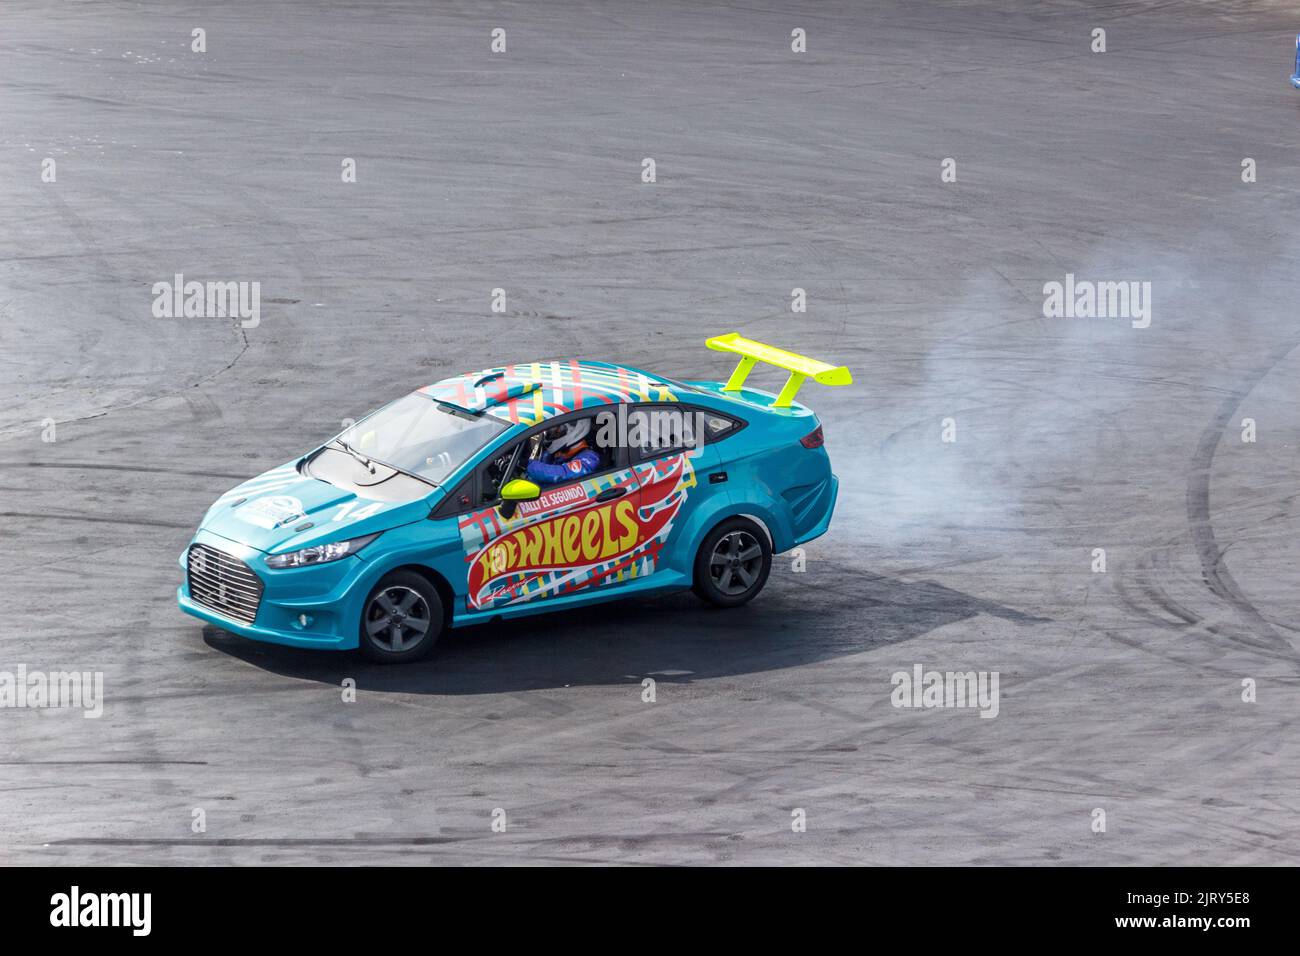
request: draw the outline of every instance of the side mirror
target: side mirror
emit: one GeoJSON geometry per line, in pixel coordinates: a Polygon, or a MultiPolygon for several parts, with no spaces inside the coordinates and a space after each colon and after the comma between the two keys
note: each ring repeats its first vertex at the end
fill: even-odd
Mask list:
{"type": "Polygon", "coordinates": [[[539,486],[534,482],[524,479],[515,479],[506,483],[501,490],[501,496],[503,500],[517,502],[535,500],[540,497],[541,491],[539,486]]]}
{"type": "Polygon", "coordinates": [[[541,493],[541,489],[536,483],[523,479],[513,479],[505,484],[501,489],[502,504],[499,509],[504,517],[509,518],[514,514],[519,502],[537,500],[541,493]]]}

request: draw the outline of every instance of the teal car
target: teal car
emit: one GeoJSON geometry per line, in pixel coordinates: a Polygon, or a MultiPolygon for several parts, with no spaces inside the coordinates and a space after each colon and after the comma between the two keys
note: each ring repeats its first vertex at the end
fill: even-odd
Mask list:
{"type": "Polygon", "coordinates": [[[444,629],[689,587],[714,606],[735,607],[755,598],[767,580],[773,555],[809,541],[828,530],[838,490],[816,414],[793,399],[806,379],[829,385],[851,384],[850,371],[731,334],[708,339],[708,347],[740,357],[727,382],[678,382],[623,365],[573,360],[513,364],[456,376],[414,391],[384,406],[301,458],[268,471],[225,493],[210,507],[180,561],[185,577],[177,592],[180,610],[249,639],[307,648],[360,651],[378,662],[404,662],[426,656],[444,629]],[[582,419],[594,455],[590,472],[543,486],[524,477],[544,453],[547,432],[582,419]],[[790,376],[778,395],[745,386],[747,377],[758,362],[786,369],[790,376]]]}

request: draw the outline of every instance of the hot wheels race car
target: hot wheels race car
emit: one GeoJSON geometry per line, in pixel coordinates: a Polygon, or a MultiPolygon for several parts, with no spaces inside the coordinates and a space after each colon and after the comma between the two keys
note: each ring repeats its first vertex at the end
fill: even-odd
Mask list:
{"type": "Polygon", "coordinates": [[[1295,68],[1294,72],[1290,78],[1291,85],[1295,88],[1300,88],[1300,34],[1296,39],[1296,45],[1295,68]]]}
{"type": "Polygon", "coordinates": [[[192,615],[254,640],[309,648],[355,649],[380,662],[413,661],[429,652],[443,629],[687,587],[712,604],[731,608],[755,598],[768,578],[772,557],[825,533],[838,495],[818,418],[794,398],[806,379],[833,386],[852,383],[848,370],[730,334],[708,339],[708,347],[741,356],[729,381],[682,383],[620,365],[573,360],[516,364],[460,375],[417,390],[377,410],[311,453],[232,488],[210,508],[180,562],[186,578],[178,590],[179,607],[192,615]],[[548,436],[578,421],[584,437],[585,474],[543,486],[523,476],[547,454],[548,436]],[[778,395],[744,386],[757,361],[791,373],[778,395]]]}

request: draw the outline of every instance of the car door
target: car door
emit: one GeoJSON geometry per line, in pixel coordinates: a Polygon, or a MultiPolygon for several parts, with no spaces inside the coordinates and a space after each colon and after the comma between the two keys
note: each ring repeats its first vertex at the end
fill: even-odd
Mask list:
{"type": "Polygon", "coordinates": [[[709,428],[701,410],[681,403],[665,403],[657,405],[640,405],[630,414],[629,437],[631,462],[637,485],[637,516],[640,538],[637,554],[636,575],[640,578],[668,568],[688,575],[691,571],[695,556],[680,549],[681,528],[691,511],[708,496],[726,492],[716,481],[718,453],[709,438],[709,428]]]}
{"type": "Polygon", "coordinates": [[[539,499],[518,503],[513,512],[499,498],[499,487],[512,477],[518,477],[544,429],[578,416],[552,418],[480,466],[476,493],[481,506],[461,515],[461,529],[466,561],[466,599],[468,611],[486,611],[573,595],[615,584],[626,569],[628,552],[636,547],[635,520],[636,483],[625,446],[599,447],[603,468],[582,478],[543,487],[539,499]],[[507,451],[512,457],[504,472],[499,462],[507,451]]]}

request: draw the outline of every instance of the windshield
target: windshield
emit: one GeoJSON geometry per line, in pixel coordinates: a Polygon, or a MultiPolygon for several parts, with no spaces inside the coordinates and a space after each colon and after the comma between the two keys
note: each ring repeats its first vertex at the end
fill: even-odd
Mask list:
{"type": "Polygon", "coordinates": [[[336,439],[377,464],[390,466],[435,483],[440,483],[493,437],[507,428],[507,424],[489,415],[475,415],[445,406],[420,393],[412,393],[391,403],[345,431],[336,439]]]}

